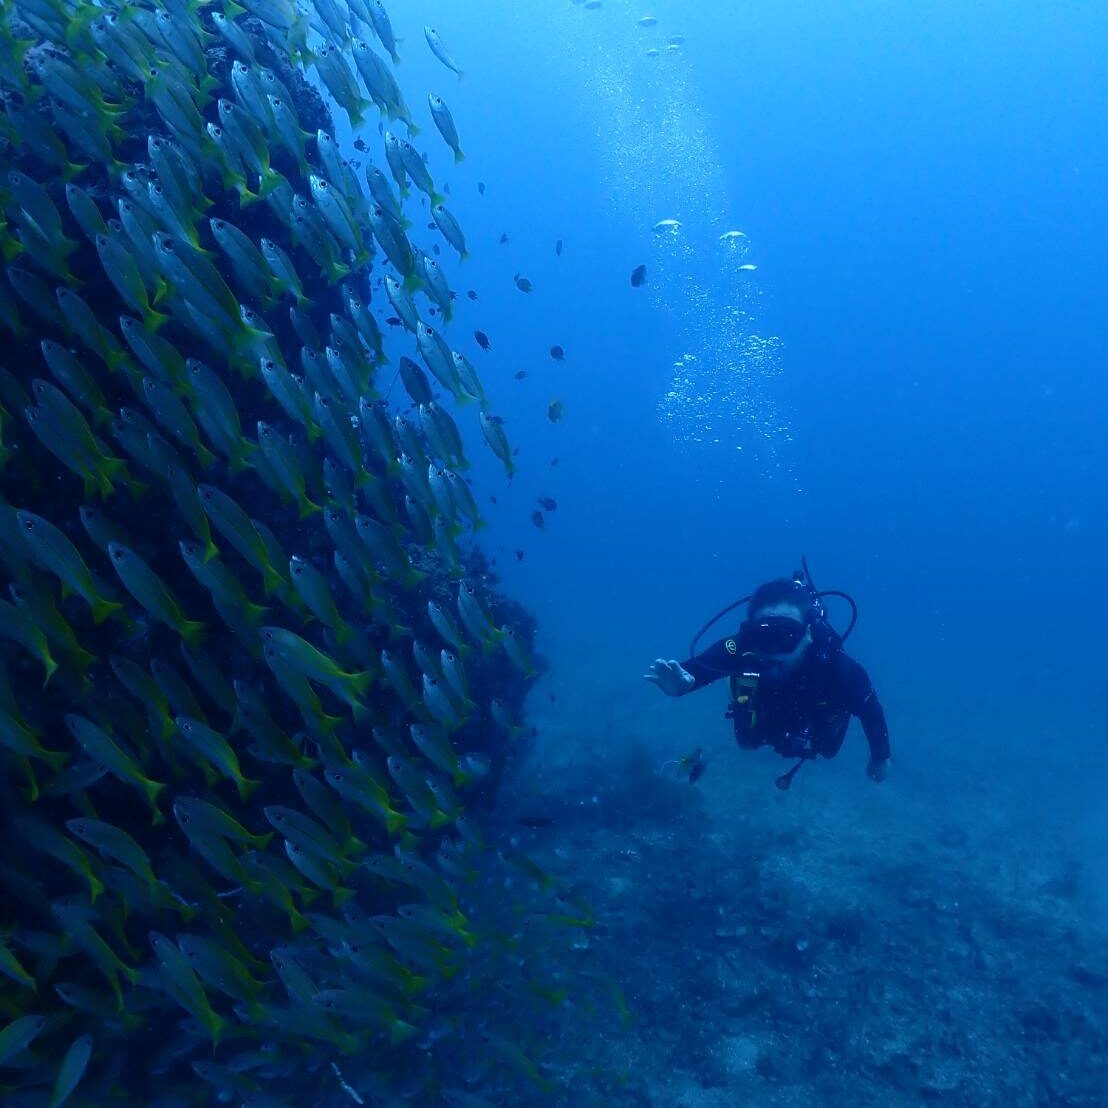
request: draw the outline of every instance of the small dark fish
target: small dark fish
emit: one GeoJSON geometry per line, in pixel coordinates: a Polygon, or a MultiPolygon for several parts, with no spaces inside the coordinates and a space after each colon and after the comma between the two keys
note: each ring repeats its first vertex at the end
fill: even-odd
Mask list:
{"type": "Polygon", "coordinates": [[[509,240],[509,235],[505,232],[500,235],[499,243],[502,245],[508,244],[509,240]]]}
{"type": "Polygon", "coordinates": [[[454,290],[450,290],[449,294],[449,298],[452,302],[457,299],[457,294],[454,290]]]}
{"type": "Polygon", "coordinates": [[[517,823],[528,828],[537,829],[551,826],[554,822],[551,818],[543,816],[517,816],[517,823]]]}
{"type": "Polygon", "coordinates": [[[498,504],[498,500],[495,494],[489,496],[490,501],[494,504],[498,504]]]}
{"type": "Polygon", "coordinates": [[[443,191],[447,196],[451,195],[451,188],[449,182],[443,184],[443,191]]]}
{"type": "Polygon", "coordinates": [[[530,279],[517,273],[514,277],[514,281],[517,287],[521,292],[528,293],[533,292],[533,284],[530,279]]]}
{"type": "Polygon", "coordinates": [[[433,243],[432,246],[433,253],[437,256],[440,256],[441,253],[439,245],[437,243],[433,243]]]}
{"type": "Polygon", "coordinates": [[[478,182],[477,187],[479,194],[483,196],[485,193],[485,182],[478,182]]]}
{"type": "Polygon", "coordinates": [[[562,239],[557,239],[555,246],[555,252],[556,256],[561,256],[562,252],[562,239]]]}
{"type": "Polygon", "coordinates": [[[631,285],[636,288],[641,287],[646,281],[646,265],[643,264],[636,267],[632,272],[630,278],[631,285]]]}
{"type": "Polygon", "coordinates": [[[564,412],[563,403],[559,400],[553,400],[548,406],[548,418],[552,423],[556,423],[560,421],[564,412]]]}
{"type": "Polygon", "coordinates": [[[559,345],[555,345],[550,348],[550,354],[553,359],[557,361],[562,361],[565,357],[565,350],[559,345]]]}
{"type": "Polygon", "coordinates": [[[545,510],[549,512],[557,510],[558,505],[555,499],[550,497],[541,497],[536,500],[545,510]]]}
{"type": "Polygon", "coordinates": [[[385,321],[388,326],[392,327],[401,326],[403,321],[398,317],[394,316],[389,316],[385,321]]]}
{"type": "Polygon", "coordinates": [[[515,375],[515,380],[521,380],[527,377],[527,373],[523,370],[519,370],[515,375]]]}
{"type": "Polygon", "coordinates": [[[532,513],[531,518],[533,525],[538,529],[543,530],[545,526],[545,518],[542,512],[537,510],[532,513]]]}
{"type": "Polygon", "coordinates": [[[436,230],[438,225],[433,222],[429,222],[427,226],[428,230],[436,230]]]}
{"type": "Polygon", "coordinates": [[[359,138],[354,141],[354,147],[358,150],[362,152],[368,152],[368,148],[366,144],[363,139],[359,138]]]}
{"type": "Polygon", "coordinates": [[[524,558],[526,552],[521,548],[516,548],[514,552],[516,557],[517,562],[521,562],[524,558]]]}
{"type": "Polygon", "coordinates": [[[688,764],[688,780],[690,785],[694,784],[698,781],[705,771],[707,767],[707,762],[703,755],[703,748],[697,748],[695,752],[689,757],[688,764]]]}
{"type": "Polygon", "coordinates": [[[559,465],[559,457],[555,457],[551,459],[550,464],[553,468],[559,465]]]}
{"type": "Polygon", "coordinates": [[[474,338],[483,351],[489,351],[491,344],[489,338],[483,331],[475,330],[474,333],[474,338]]]}
{"type": "Polygon", "coordinates": [[[468,298],[472,301],[478,301],[478,295],[475,290],[469,290],[467,293],[468,298]]]}

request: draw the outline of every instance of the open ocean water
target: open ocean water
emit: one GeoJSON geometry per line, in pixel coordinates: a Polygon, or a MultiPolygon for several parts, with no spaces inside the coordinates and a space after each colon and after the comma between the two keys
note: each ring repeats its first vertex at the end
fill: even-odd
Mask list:
{"type": "MultiPolygon", "coordinates": [[[[0,828],[0,1105],[9,1108],[607,1105],[697,1108],[916,1105],[1095,1108],[1108,1104],[1105,599],[1108,244],[1108,9],[1097,3],[722,3],[717,0],[237,0],[3,0],[0,20],[0,828]],[[717,611],[802,567],[884,707],[892,759],[872,758],[857,719],[835,757],[794,759],[735,743],[726,679],[674,700],[642,679],[654,661],[689,662],[694,636],[717,611]]],[[[726,614],[698,643],[735,642],[767,698],[783,674],[742,607],[726,614]]]]}

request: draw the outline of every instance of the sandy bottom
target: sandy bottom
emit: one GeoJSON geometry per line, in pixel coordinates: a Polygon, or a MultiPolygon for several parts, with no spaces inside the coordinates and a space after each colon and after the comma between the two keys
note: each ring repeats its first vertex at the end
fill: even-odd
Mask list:
{"type": "Polygon", "coordinates": [[[504,792],[509,817],[543,815],[550,827],[516,830],[520,846],[592,904],[598,919],[569,957],[592,978],[609,974],[622,988],[628,1011],[606,1018],[602,1040],[576,1044],[587,1055],[566,1102],[710,1108],[738,1105],[1095,1105],[1108,1105],[1108,982],[1105,763],[1074,768],[1046,747],[1024,762],[1000,757],[1002,725],[993,720],[985,742],[978,724],[958,734],[931,721],[898,720],[890,780],[878,787],[865,778],[866,745],[856,723],[838,760],[805,766],[787,794],[772,783],[787,765],[768,752],[739,752],[722,717],[725,694],[715,689],[675,703],[646,688],[628,668],[607,669],[595,657],[586,665],[554,666],[530,697],[530,721],[537,729],[504,792]],[[692,788],[663,763],[703,745],[710,766],[692,788]],[[597,1100],[594,1073],[605,1072],[608,1092],[597,1100]]]}

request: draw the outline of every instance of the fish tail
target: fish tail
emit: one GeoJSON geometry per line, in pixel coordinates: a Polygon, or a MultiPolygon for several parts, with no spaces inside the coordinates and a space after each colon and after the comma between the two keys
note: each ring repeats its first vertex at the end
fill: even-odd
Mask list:
{"type": "Polygon", "coordinates": [[[147,330],[154,333],[168,321],[170,317],[168,315],[159,312],[148,306],[143,309],[142,313],[144,324],[147,330]]]}
{"type": "Polygon", "coordinates": [[[210,537],[206,543],[202,562],[206,563],[219,554],[219,549],[210,537]]]}
{"type": "Polygon", "coordinates": [[[271,595],[281,587],[284,583],[283,579],[280,575],[270,564],[266,563],[262,569],[263,583],[263,590],[267,596],[271,595]]]}
{"type": "Polygon", "coordinates": [[[112,615],[124,609],[124,605],[120,602],[101,599],[95,599],[90,605],[92,617],[95,624],[99,624],[112,615]]]}
{"type": "Polygon", "coordinates": [[[27,801],[32,804],[36,802],[40,794],[38,783],[32,766],[29,759],[19,759],[27,778],[27,788],[25,794],[27,801]]]}
{"type": "Polygon", "coordinates": [[[313,502],[305,496],[299,502],[299,518],[301,521],[321,511],[321,506],[313,502]]]}
{"type": "Polygon", "coordinates": [[[270,167],[267,167],[260,176],[258,190],[255,199],[264,199],[270,195],[275,189],[285,182],[285,178],[278,172],[270,167]]]}
{"type": "Polygon", "coordinates": [[[87,675],[88,670],[99,660],[95,654],[86,650],[78,644],[71,653],[71,658],[74,662],[79,673],[83,676],[87,675]]]}
{"type": "Polygon", "coordinates": [[[234,186],[238,192],[240,208],[249,207],[263,198],[257,193],[252,193],[249,189],[245,182],[235,182],[234,186]]]}
{"type": "Polygon", "coordinates": [[[340,716],[331,716],[321,712],[319,719],[320,726],[324,734],[329,737],[333,735],[341,725],[345,722],[345,718],[340,716]]]}
{"type": "Polygon", "coordinates": [[[182,621],[178,629],[179,633],[189,647],[194,649],[199,647],[203,639],[205,626],[202,621],[187,620],[182,621]]]}
{"type": "MultiPolygon", "coordinates": [[[[141,785],[147,797],[148,802],[153,810],[160,815],[158,807],[158,797],[165,787],[164,783],[157,782],[146,778],[141,778],[141,785]]],[[[161,822],[161,821],[155,818],[155,822],[161,822]]]]}
{"type": "Polygon", "coordinates": [[[196,452],[198,460],[203,468],[208,469],[218,460],[217,455],[201,443],[197,442],[196,447],[196,452]]]}
{"type": "Polygon", "coordinates": [[[351,691],[360,698],[363,698],[368,692],[373,679],[372,671],[367,670],[349,675],[347,683],[351,691]]]}
{"type": "Polygon", "coordinates": [[[259,623],[266,613],[270,611],[269,607],[251,602],[247,601],[243,607],[243,612],[249,622],[254,623],[259,623]]]}
{"type": "Polygon", "coordinates": [[[465,160],[465,155],[461,148],[456,148],[454,152],[454,158],[455,164],[458,164],[465,160]]]}
{"type": "Polygon", "coordinates": [[[417,1028],[410,1024],[400,1019],[395,1019],[390,1022],[390,1041],[392,1045],[396,1045],[406,1041],[417,1033],[417,1028]]]}
{"type": "Polygon", "coordinates": [[[236,780],[236,784],[239,794],[241,800],[245,802],[253,795],[261,784],[261,780],[252,780],[239,776],[236,780]]]}
{"type": "Polygon", "coordinates": [[[338,886],[337,885],[333,891],[333,899],[335,908],[340,909],[356,894],[354,889],[338,886]]]}
{"type": "Polygon", "coordinates": [[[90,870],[86,870],[85,875],[89,886],[90,896],[90,902],[94,904],[96,900],[105,890],[105,884],[90,870]]]}
{"type": "Polygon", "coordinates": [[[43,663],[45,671],[45,677],[43,683],[44,688],[58,668],[57,662],[53,659],[47,649],[41,659],[43,663]]]}

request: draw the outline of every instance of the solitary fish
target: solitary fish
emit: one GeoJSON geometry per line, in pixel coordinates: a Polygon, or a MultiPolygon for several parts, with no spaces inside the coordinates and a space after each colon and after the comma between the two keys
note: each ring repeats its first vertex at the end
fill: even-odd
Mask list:
{"type": "Polygon", "coordinates": [[[641,287],[646,281],[646,264],[641,264],[632,271],[630,278],[631,285],[636,288],[641,287]]]}
{"type": "Polygon", "coordinates": [[[563,361],[565,357],[565,350],[559,345],[555,345],[550,348],[550,356],[556,361],[563,361]]]}
{"type": "Polygon", "coordinates": [[[553,400],[548,406],[548,418],[551,422],[556,423],[560,421],[564,412],[563,403],[559,400],[553,400]]]}
{"type": "Polygon", "coordinates": [[[474,335],[475,340],[482,350],[488,352],[491,346],[489,338],[483,331],[475,330],[474,335]]]}
{"type": "Polygon", "coordinates": [[[533,284],[530,279],[517,273],[514,277],[514,282],[519,290],[524,293],[529,293],[533,291],[533,284]]]}
{"type": "Polygon", "coordinates": [[[429,97],[429,104],[434,122],[444,140],[453,149],[455,164],[465,159],[461,147],[457,129],[450,110],[442,98],[432,93],[429,97]]]}
{"type": "Polygon", "coordinates": [[[461,78],[464,74],[451,57],[444,45],[437,31],[429,26],[424,26],[425,36],[432,52],[446,67],[457,74],[461,78]]]}

